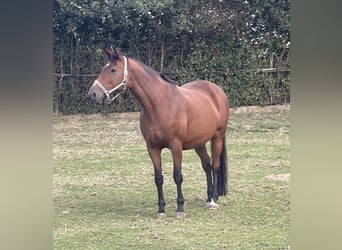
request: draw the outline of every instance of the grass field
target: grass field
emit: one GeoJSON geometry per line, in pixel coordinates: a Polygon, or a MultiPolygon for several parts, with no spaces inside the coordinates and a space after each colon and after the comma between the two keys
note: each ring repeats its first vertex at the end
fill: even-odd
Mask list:
{"type": "Polygon", "coordinates": [[[153,168],[145,147],[145,143],[140,133],[137,113],[116,114],[105,117],[100,115],[55,117],[53,124],[53,155],[54,159],[53,184],[53,238],[54,249],[289,249],[290,241],[289,233],[290,215],[289,112],[267,112],[262,113],[231,114],[227,132],[227,142],[229,173],[228,196],[219,198],[220,209],[215,211],[205,210],[206,192],[205,175],[201,168],[199,159],[193,150],[184,152],[183,161],[183,193],[186,200],[185,205],[186,219],[178,220],[174,218],[176,206],[176,187],[173,181],[171,156],[168,150],[163,150],[164,195],[165,193],[167,219],[161,220],[154,219],[157,208],[157,194],[153,174],[153,168]]]}

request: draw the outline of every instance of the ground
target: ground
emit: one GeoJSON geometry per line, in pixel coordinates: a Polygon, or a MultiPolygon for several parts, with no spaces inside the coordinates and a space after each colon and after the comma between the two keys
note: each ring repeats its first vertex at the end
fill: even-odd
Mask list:
{"type": "Polygon", "coordinates": [[[157,197],[153,174],[153,167],[146,151],[145,144],[139,129],[138,113],[108,114],[65,116],[55,116],[53,124],[53,153],[54,161],[53,204],[54,220],[53,225],[54,249],[249,249],[288,249],[290,242],[289,232],[290,214],[289,107],[283,108],[257,109],[253,112],[249,109],[232,110],[227,132],[227,146],[229,170],[228,184],[229,194],[219,199],[220,209],[213,211],[206,209],[206,181],[197,156],[192,150],[184,151],[183,162],[185,209],[187,216],[183,221],[174,218],[176,206],[176,189],[172,176],[172,161],[168,150],[163,150],[164,190],[167,218],[160,220],[154,219],[157,208],[157,197]]]}

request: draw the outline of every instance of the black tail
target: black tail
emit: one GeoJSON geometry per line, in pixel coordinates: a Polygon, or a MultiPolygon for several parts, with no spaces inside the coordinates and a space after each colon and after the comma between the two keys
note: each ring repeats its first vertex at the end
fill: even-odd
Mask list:
{"type": "Polygon", "coordinates": [[[223,196],[227,194],[228,193],[227,182],[228,168],[227,159],[226,146],[225,137],[224,135],[222,150],[220,157],[220,166],[218,174],[218,181],[217,185],[218,189],[218,194],[219,196],[223,196]]]}

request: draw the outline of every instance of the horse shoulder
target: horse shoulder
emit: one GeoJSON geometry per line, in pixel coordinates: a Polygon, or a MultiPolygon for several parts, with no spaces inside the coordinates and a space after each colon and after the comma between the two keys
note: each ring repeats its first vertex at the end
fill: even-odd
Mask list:
{"type": "Polygon", "coordinates": [[[157,146],[161,148],[168,147],[170,141],[177,139],[181,140],[185,136],[186,128],[186,116],[185,112],[169,107],[169,109],[163,112],[156,114],[149,114],[146,112],[141,112],[140,121],[140,128],[144,138],[146,142],[157,146]]]}

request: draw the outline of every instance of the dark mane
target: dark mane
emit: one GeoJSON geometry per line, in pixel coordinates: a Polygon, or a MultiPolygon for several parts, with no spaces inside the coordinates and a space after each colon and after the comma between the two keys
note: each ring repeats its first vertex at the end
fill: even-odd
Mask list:
{"type": "Polygon", "coordinates": [[[168,82],[175,85],[177,83],[175,81],[171,79],[166,75],[164,73],[160,73],[160,75],[162,78],[163,79],[168,82]]]}
{"type": "Polygon", "coordinates": [[[139,63],[145,71],[152,75],[158,76],[160,77],[167,82],[171,84],[176,85],[176,82],[168,77],[168,76],[163,73],[160,73],[151,68],[144,63],[138,59],[136,58],[132,58],[131,56],[131,60],[132,59],[139,63]]]}

